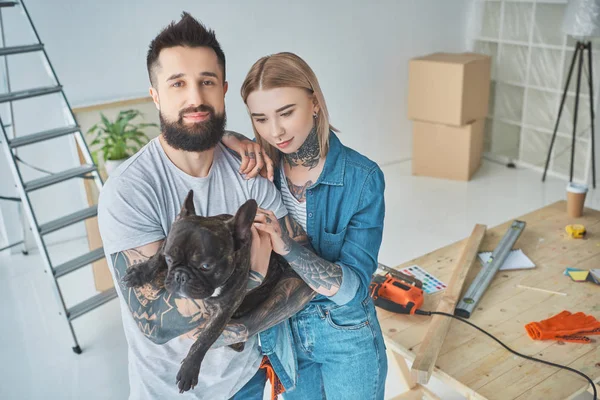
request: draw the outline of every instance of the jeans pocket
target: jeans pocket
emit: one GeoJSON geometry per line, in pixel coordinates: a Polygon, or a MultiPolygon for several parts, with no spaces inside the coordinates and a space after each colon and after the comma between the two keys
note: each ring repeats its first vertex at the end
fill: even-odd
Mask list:
{"type": "Polygon", "coordinates": [[[364,327],[368,325],[368,316],[362,304],[337,307],[326,311],[326,319],[330,326],[339,330],[356,330],[364,327]]]}

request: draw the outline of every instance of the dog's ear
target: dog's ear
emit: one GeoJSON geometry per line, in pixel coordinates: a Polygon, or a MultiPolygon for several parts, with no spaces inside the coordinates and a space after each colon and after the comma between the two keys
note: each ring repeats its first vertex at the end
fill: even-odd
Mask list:
{"type": "Polygon", "coordinates": [[[236,248],[238,248],[250,241],[251,237],[251,227],[257,212],[258,205],[254,199],[250,199],[240,207],[238,211],[231,221],[233,234],[236,244],[236,248]]]}
{"type": "Polygon", "coordinates": [[[182,218],[190,216],[196,215],[193,200],[193,190],[190,190],[187,195],[182,206],[181,210],[179,214],[176,218],[176,221],[182,218]]]}

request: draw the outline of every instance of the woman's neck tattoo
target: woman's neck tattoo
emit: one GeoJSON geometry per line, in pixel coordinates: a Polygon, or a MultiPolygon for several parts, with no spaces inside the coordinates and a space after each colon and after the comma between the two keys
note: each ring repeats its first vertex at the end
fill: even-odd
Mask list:
{"type": "Polygon", "coordinates": [[[292,168],[300,165],[307,168],[312,169],[318,165],[320,158],[320,147],[317,133],[316,132],[316,128],[313,128],[300,148],[296,152],[288,154],[284,154],[284,161],[292,168]]]}

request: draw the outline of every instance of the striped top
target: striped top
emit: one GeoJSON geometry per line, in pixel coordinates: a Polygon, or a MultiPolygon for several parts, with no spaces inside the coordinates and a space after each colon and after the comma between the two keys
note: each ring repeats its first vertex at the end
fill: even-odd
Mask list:
{"type": "Polygon", "coordinates": [[[288,212],[296,222],[300,224],[305,231],[307,226],[306,221],[307,217],[306,212],[306,202],[299,202],[293,195],[290,191],[288,186],[286,177],[284,171],[282,164],[280,169],[281,179],[281,190],[282,200],[288,212]]]}

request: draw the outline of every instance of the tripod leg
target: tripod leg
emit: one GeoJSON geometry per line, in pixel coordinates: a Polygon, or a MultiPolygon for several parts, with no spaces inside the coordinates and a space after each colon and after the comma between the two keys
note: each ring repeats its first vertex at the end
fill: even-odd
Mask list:
{"type": "Polygon", "coordinates": [[[588,63],[589,77],[588,81],[589,85],[590,105],[591,131],[591,139],[592,161],[592,176],[593,188],[596,188],[596,177],[595,154],[595,127],[594,125],[595,121],[593,89],[593,81],[592,58],[592,46],[591,42],[587,42],[588,58],[588,63]]]}
{"type": "MultiPolygon", "coordinates": [[[[572,144],[571,152],[570,175],[570,182],[572,182],[573,178],[575,148],[576,140],[576,133],[578,112],[579,100],[581,81],[581,77],[583,61],[583,49],[580,47],[578,69],[577,82],[575,102],[574,112],[573,119],[572,144]]],[[[578,42],[578,46],[583,47],[584,45],[582,42],[578,42]]]]}
{"type": "Polygon", "coordinates": [[[548,152],[542,180],[543,183],[546,178],[547,171],[548,169],[553,147],[555,141],[560,120],[564,106],[574,67],[576,58],[580,50],[578,45],[576,45],[569,70],[568,76],[565,85],[557,118],[553,134],[548,152]]]}

